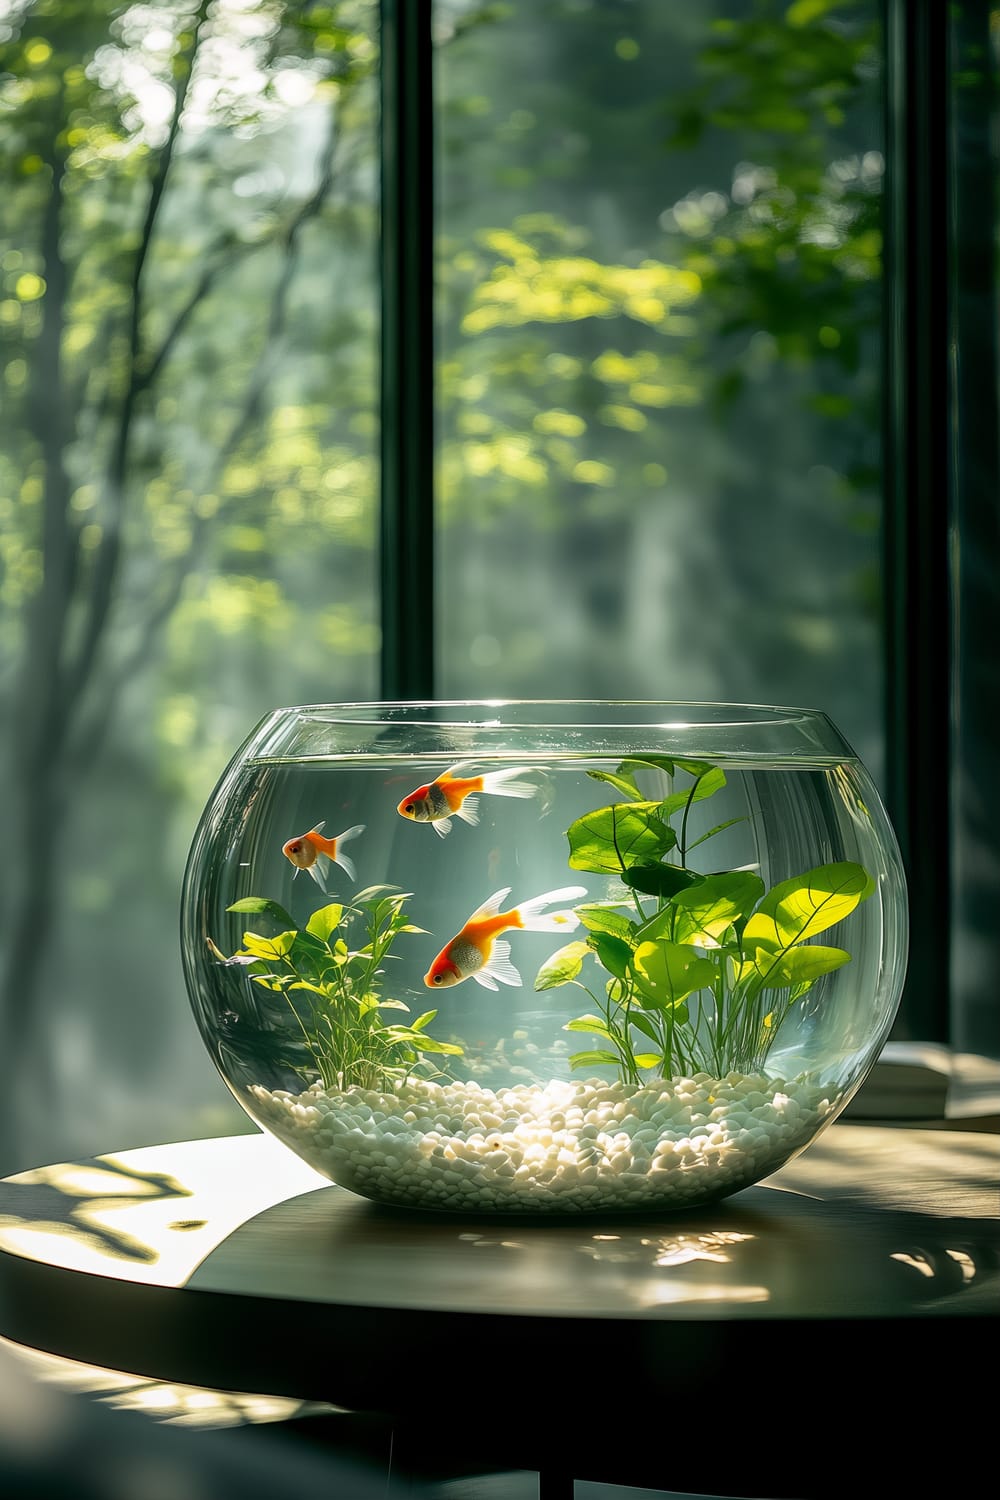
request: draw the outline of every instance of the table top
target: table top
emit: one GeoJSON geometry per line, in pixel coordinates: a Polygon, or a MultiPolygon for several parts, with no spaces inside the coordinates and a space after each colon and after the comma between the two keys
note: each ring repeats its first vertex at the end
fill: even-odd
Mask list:
{"type": "Polygon", "coordinates": [[[962,1131],[837,1124],[774,1176],[708,1208],[653,1215],[514,1220],[387,1209],[327,1182],[277,1141],[263,1133],[174,1143],[41,1167],[0,1181],[0,1334],[53,1353],[167,1379],[332,1402],[355,1409],[406,1410],[413,1417],[489,1421],[526,1376],[535,1382],[557,1369],[566,1377],[548,1407],[580,1421],[568,1394],[589,1369],[627,1381],[632,1413],[661,1421],[663,1395],[745,1367],[748,1348],[780,1350],[781,1363],[811,1381],[869,1380],[873,1400],[884,1377],[887,1327],[895,1357],[945,1358],[972,1349],[1000,1308],[1000,1135],[962,1131]]]}

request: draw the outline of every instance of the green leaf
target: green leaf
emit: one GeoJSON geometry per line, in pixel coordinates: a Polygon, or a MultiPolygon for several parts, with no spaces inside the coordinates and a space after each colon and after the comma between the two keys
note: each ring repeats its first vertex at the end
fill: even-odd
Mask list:
{"type": "Polygon", "coordinates": [[[739,816],[727,820],[720,824],[715,826],[688,845],[688,853],[716,835],[737,824],[748,821],[745,817],[739,816]]]}
{"type": "Polygon", "coordinates": [[[579,972],[583,961],[591,949],[586,941],[575,940],[551,955],[539,969],[534,982],[534,989],[541,990],[557,987],[574,979],[579,972]]]}
{"type": "Polygon", "coordinates": [[[634,1026],[645,1036],[655,1042],[659,1042],[660,1038],[652,1022],[642,1012],[632,1011],[629,1015],[629,1021],[634,1026]]]}
{"type": "Polygon", "coordinates": [[[615,1054],[605,1051],[586,1051],[570,1055],[568,1060],[571,1067],[576,1068],[587,1066],[596,1066],[615,1065],[616,1059],[615,1054]]]}
{"type": "Polygon", "coordinates": [[[663,1053],[638,1053],[634,1055],[634,1060],[637,1066],[644,1069],[648,1069],[661,1066],[663,1062],[663,1053]]]}
{"type": "Polygon", "coordinates": [[[572,824],[567,833],[570,846],[569,864],[571,868],[597,873],[618,874],[629,865],[654,862],[677,842],[675,832],[661,820],[659,802],[615,804],[587,814],[572,824]]]}
{"type": "Polygon", "coordinates": [[[410,1024],[413,1031],[422,1031],[438,1014],[436,1008],[423,1013],[410,1024]]]}
{"type": "Polygon", "coordinates": [[[575,1018],[564,1025],[563,1029],[567,1031],[590,1033],[612,1040],[612,1034],[607,1024],[602,1018],[590,1014],[575,1018]]]}
{"type": "Polygon", "coordinates": [[[612,934],[606,933],[594,933],[589,940],[589,945],[595,952],[599,960],[606,970],[618,978],[626,978],[632,958],[632,947],[630,943],[612,934]]]}
{"type": "Polygon", "coordinates": [[[353,904],[358,905],[371,903],[390,898],[403,900],[411,898],[412,893],[404,892],[400,887],[386,884],[377,884],[365,888],[353,897],[353,904]]]}
{"type": "Polygon", "coordinates": [[[631,801],[641,801],[643,796],[632,777],[596,770],[590,770],[587,774],[594,779],[606,782],[610,784],[625,795],[631,801]]]}
{"type": "Polygon", "coordinates": [[[874,883],[862,866],[851,862],[838,862],[818,867],[802,875],[779,883],[764,898],[744,929],[744,944],[747,950],[757,948],[781,952],[831,927],[851,914],[860,902],[874,891],[874,883]]]}
{"type": "Polygon", "coordinates": [[[295,927],[294,919],[277,903],[266,898],[254,897],[244,897],[231,905],[226,909],[231,912],[238,912],[267,913],[275,918],[284,928],[295,927]]]}
{"type": "Polygon", "coordinates": [[[266,938],[251,932],[245,932],[243,936],[243,947],[246,952],[265,959],[277,959],[286,956],[290,951],[297,935],[297,929],[276,935],[274,938],[266,938]]]}
{"type": "Polygon", "coordinates": [[[328,942],[331,935],[341,924],[344,909],[342,903],[331,903],[313,912],[306,925],[306,930],[324,943],[328,942]]]}
{"type": "Polygon", "coordinates": [[[653,754],[624,757],[618,770],[625,771],[626,767],[652,768],[662,771],[669,775],[673,776],[676,762],[671,758],[653,754]]]}
{"type": "Polygon", "coordinates": [[[632,960],[638,990],[661,1007],[674,1007],[689,994],[712,984],[717,976],[716,966],[711,960],[702,957],[690,946],[660,941],[640,943],[632,960]]]}
{"type": "Polygon", "coordinates": [[[691,872],[674,865],[660,863],[645,865],[633,865],[621,874],[622,882],[627,886],[642,893],[662,897],[669,897],[701,878],[691,872]]]}
{"type": "Polygon", "coordinates": [[[710,772],[718,769],[713,763],[683,758],[677,758],[674,763],[678,768],[686,771],[694,777],[704,777],[710,772]]]}
{"type": "Polygon", "coordinates": [[[707,876],[694,887],[679,892],[671,903],[675,916],[671,937],[678,943],[694,943],[706,947],[717,947],[723,934],[736,922],[750,914],[764,892],[764,884],[760,877],[749,872],[727,872],[716,875],[707,876]]]}
{"type": "Polygon", "coordinates": [[[664,816],[669,817],[689,804],[703,800],[713,795],[726,785],[725,773],[719,768],[711,767],[689,789],[669,795],[661,804],[664,816]]]}
{"type": "Polygon", "coordinates": [[[312,933],[307,930],[301,930],[296,933],[292,951],[292,958],[296,961],[302,960],[321,964],[328,961],[330,957],[330,951],[328,944],[312,933]]]}
{"type": "Polygon", "coordinates": [[[783,988],[810,984],[817,978],[840,967],[850,961],[851,955],[845,950],[806,943],[775,955],[771,949],[757,948],[751,963],[767,988],[783,988]]]}
{"type": "Polygon", "coordinates": [[[592,932],[609,932],[629,942],[636,929],[635,923],[618,910],[603,906],[583,906],[575,909],[583,926],[592,932]]]}
{"type": "Polygon", "coordinates": [[[418,1051],[454,1055],[462,1055],[464,1050],[461,1045],[439,1041],[427,1036],[423,1033],[414,1031],[412,1027],[391,1026],[386,1028],[386,1034],[397,1044],[405,1043],[414,1046],[418,1051]]]}

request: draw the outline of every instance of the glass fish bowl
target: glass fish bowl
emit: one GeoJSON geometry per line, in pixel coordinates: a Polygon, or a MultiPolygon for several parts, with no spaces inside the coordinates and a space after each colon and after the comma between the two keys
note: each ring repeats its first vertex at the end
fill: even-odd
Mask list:
{"type": "Polygon", "coordinates": [[[827,715],[810,709],[709,703],[545,701],[360,703],[279,708],[257,725],[218,781],[193,838],[181,897],[183,973],[200,1032],[225,1083],[251,1118],[329,1180],[380,1204],[449,1213],[561,1215],[679,1209],[719,1200],[763,1179],[804,1150],[844,1109],[875,1063],[898,1009],[909,947],[906,889],[897,841],[870,774],[827,715]]]}

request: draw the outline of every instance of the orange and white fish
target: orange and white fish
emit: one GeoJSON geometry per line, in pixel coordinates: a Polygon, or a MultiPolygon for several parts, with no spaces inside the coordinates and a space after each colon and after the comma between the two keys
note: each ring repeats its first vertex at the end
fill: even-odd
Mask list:
{"type": "Polygon", "coordinates": [[[516,780],[518,776],[532,769],[528,767],[513,767],[471,776],[463,774],[472,764],[466,763],[453,766],[431,783],[417,788],[398,803],[397,810],[401,815],[414,821],[431,823],[439,837],[445,837],[450,830],[452,817],[457,817],[474,826],[478,823],[477,801],[479,793],[519,798],[529,798],[538,795],[539,787],[533,783],[516,780]]]}
{"type": "Polygon", "coordinates": [[[585,887],[573,886],[547,892],[508,911],[502,911],[500,907],[512,888],[502,888],[473,912],[460,931],[438,954],[424,978],[427,987],[456,985],[471,977],[483,987],[496,991],[501,983],[511,986],[521,986],[521,976],[510,960],[510,943],[498,935],[510,929],[540,932],[567,932],[577,928],[579,920],[574,910],[566,909],[545,913],[542,909],[559,900],[573,900],[586,895],[585,887]]]}
{"type": "Polygon", "coordinates": [[[296,868],[295,875],[301,870],[306,870],[324,893],[327,894],[324,876],[331,862],[338,864],[351,879],[356,879],[356,871],[352,860],[342,852],[342,845],[362,833],[367,825],[355,825],[334,838],[327,838],[322,835],[325,821],[319,823],[306,833],[285,842],[281,851],[296,868]]]}

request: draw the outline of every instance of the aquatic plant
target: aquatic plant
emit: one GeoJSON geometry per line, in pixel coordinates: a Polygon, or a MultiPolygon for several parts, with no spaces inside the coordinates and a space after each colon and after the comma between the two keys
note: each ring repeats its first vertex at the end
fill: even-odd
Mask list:
{"type": "Polygon", "coordinates": [[[424,932],[406,919],[405,906],[410,894],[384,884],[363,890],[349,902],[332,902],[314,911],[302,929],[281,905],[267,897],[247,896],[226,907],[229,912],[268,915],[283,929],[273,936],[246,930],[240,950],[222,962],[240,965],[253,983],[284,997],[300,1030],[311,1066],[326,1087],[380,1089],[415,1072],[437,1071],[426,1054],[462,1054],[460,1044],[435,1040],[425,1030],[438,1013],[430,1009],[409,1022],[386,1022],[385,1012],[410,1012],[403,1001],[382,996],[383,967],[398,934],[424,932]],[[349,944],[358,930],[366,939],[353,949],[349,944]]]}
{"type": "Polygon", "coordinates": [[[846,949],[817,945],[812,939],[848,916],[875,888],[863,866],[846,860],[819,866],[767,889],[751,868],[701,874],[688,865],[692,850],[742,819],[722,822],[688,843],[691,809],[726,786],[725,771],[709,763],[650,755],[625,759],[614,772],[591,770],[589,776],[610,783],[625,799],[584,815],[567,829],[572,869],[616,877],[627,888],[624,896],[575,908],[589,936],[564,946],[541,967],[534,985],[540,990],[571,983],[587,991],[598,1010],[569,1020],[565,1029],[597,1037],[605,1046],[570,1055],[571,1066],[581,1068],[616,1062],[622,1080],[636,1085],[650,1069],[666,1077],[705,1071],[717,1076],[760,1069],[787,1015],[819,978],[851,960],[846,949]],[[644,770],[690,775],[692,784],[659,800],[647,800],[635,777],[644,770]],[[600,999],[579,977],[591,957],[608,973],[600,999]]]}

